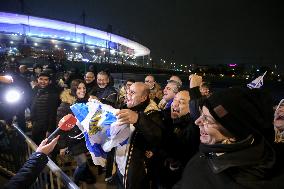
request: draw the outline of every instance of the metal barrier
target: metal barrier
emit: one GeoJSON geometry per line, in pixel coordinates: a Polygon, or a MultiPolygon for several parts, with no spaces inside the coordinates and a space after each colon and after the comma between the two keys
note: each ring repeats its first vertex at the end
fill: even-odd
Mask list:
{"type": "MultiPolygon", "coordinates": [[[[12,125],[14,129],[8,128],[1,122],[0,138],[1,136],[0,145],[1,150],[0,155],[0,169],[12,177],[16,172],[25,162],[31,153],[36,150],[37,146],[18,126],[15,122],[12,125]],[[8,147],[13,147],[17,146],[16,150],[8,147]]],[[[43,189],[41,188],[50,189],[59,189],[63,188],[72,189],[80,189],[49,157],[49,160],[46,167],[38,177],[38,178],[35,182],[31,187],[33,189],[43,189]]]]}

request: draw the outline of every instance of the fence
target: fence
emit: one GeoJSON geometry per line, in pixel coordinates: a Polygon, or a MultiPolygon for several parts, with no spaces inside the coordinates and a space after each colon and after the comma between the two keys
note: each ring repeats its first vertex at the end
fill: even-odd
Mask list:
{"type": "MultiPolygon", "coordinates": [[[[25,162],[29,156],[37,147],[37,146],[24,132],[19,129],[17,124],[13,122],[12,126],[8,126],[5,122],[0,122],[0,170],[9,176],[13,176],[21,167],[25,162]]],[[[41,188],[50,189],[59,189],[63,188],[70,189],[79,189],[79,187],[49,158],[48,163],[46,167],[38,177],[34,184],[29,188],[34,189],[43,189],[41,188]]]]}

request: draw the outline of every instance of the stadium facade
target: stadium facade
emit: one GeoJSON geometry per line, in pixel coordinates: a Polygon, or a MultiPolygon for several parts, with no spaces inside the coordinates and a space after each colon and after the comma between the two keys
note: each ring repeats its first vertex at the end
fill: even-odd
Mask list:
{"type": "Polygon", "coordinates": [[[52,56],[56,59],[60,59],[78,62],[82,61],[86,62],[101,63],[105,63],[126,64],[140,66],[147,65],[150,58],[150,50],[146,47],[132,40],[110,33],[96,29],[84,26],[61,21],[37,17],[12,13],[0,12],[0,53],[10,55],[15,55],[38,58],[38,61],[52,56]]]}

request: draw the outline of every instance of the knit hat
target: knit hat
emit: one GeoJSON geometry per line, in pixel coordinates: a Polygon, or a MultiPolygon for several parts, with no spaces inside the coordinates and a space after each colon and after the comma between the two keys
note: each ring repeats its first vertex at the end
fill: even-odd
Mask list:
{"type": "Polygon", "coordinates": [[[211,114],[214,118],[217,121],[233,135],[237,140],[241,140],[247,138],[251,134],[255,134],[257,133],[263,135],[269,142],[273,142],[274,137],[273,124],[272,126],[273,117],[272,100],[269,95],[259,89],[249,89],[231,88],[223,91],[217,92],[212,94],[209,98],[205,100],[203,105],[208,108],[211,114]]]}

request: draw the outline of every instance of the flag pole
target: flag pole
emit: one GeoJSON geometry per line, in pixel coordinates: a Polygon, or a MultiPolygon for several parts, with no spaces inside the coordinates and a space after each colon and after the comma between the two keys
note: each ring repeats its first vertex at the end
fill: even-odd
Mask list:
{"type": "Polygon", "coordinates": [[[266,70],[265,72],[261,77],[261,79],[259,79],[255,86],[259,86],[257,85],[261,82],[259,81],[262,81],[267,72],[266,70]]]}

